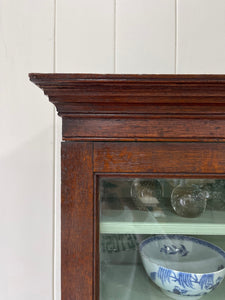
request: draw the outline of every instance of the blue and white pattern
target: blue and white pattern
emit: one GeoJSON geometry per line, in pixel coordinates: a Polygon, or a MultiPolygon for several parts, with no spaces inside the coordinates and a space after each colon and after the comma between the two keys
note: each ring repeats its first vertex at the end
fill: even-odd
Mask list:
{"type": "MultiPolygon", "coordinates": [[[[221,277],[217,277],[215,285],[214,282],[214,275],[213,273],[205,274],[198,276],[195,274],[180,272],[176,272],[167,268],[159,267],[158,272],[151,272],[150,274],[150,278],[154,281],[158,279],[160,279],[160,280],[163,286],[167,283],[172,284],[170,283],[176,284],[176,285],[172,291],[176,294],[184,295],[190,292],[190,289],[196,290],[197,289],[206,290],[211,291],[209,290],[213,290],[219,285],[223,278],[221,277]],[[198,284],[199,288],[195,286],[198,284]]],[[[202,291],[204,292],[197,294],[192,294],[192,296],[197,296],[202,295],[206,292],[202,291]]]]}
{"type": "Polygon", "coordinates": [[[174,299],[181,299],[187,297],[186,299],[197,299],[215,289],[222,281],[225,276],[225,252],[220,248],[208,242],[193,237],[178,235],[157,235],[144,240],[139,247],[142,260],[145,270],[153,282],[161,288],[166,295],[174,299]],[[192,269],[193,264],[193,272],[190,272],[192,269]],[[204,266],[206,262],[207,267],[204,266]]]}
{"type": "Polygon", "coordinates": [[[190,288],[194,289],[193,283],[198,284],[199,284],[201,289],[212,289],[213,287],[214,278],[214,274],[204,274],[200,276],[200,279],[196,274],[180,272],[175,272],[169,269],[164,268],[160,266],[157,273],[157,277],[161,280],[162,284],[165,284],[166,281],[170,283],[170,281],[176,282],[180,287],[185,288],[190,288]]]}
{"type": "Polygon", "coordinates": [[[177,254],[181,254],[181,256],[186,256],[189,252],[182,243],[181,245],[180,243],[180,247],[178,247],[175,245],[170,245],[172,246],[166,245],[164,243],[164,248],[163,246],[160,250],[160,252],[162,252],[166,254],[174,255],[177,254]]]}
{"type": "Polygon", "coordinates": [[[170,239],[172,240],[175,239],[178,241],[190,241],[196,244],[202,245],[211,249],[217,252],[222,256],[225,258],[225,253],[223,250],[209,242],[196,238],[188,236],[186,236],[175,234],[171,234],[169,235],[159,235],[151,237],[145,240],[140,244],[139,249],[141,251],[142,251],[143,247],[149,243],[155,241],[170,239]]]}
{"type": "MultiPolygon", "coordinates": [[[[173,288],[173,293],[177,295],[190,296],[187,294],[188,292],[187,290],[183,290],[181,289],[177,286],[175,286],[174,290],[173,288]]],[[[191,297],[196,297],[200,296],[200,297],[206,294],[208,294],[204,292],[202,293],[192,294],[191,297]]]]}

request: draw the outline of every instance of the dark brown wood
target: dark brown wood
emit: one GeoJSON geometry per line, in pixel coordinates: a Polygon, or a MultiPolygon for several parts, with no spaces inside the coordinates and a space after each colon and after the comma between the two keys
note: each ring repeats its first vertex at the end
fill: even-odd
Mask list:
{"type": "Polygon", "coordinates": [[[42,89],[56,107],[59,114],[63,119],[63,138],[66,142],[62,143],[62,286],[62,300],[99,300],[99,209],[98,180],[100,176],[163,177],[225,178],[225,75],[129,75],[75,74],[30,74],[30,79],[42,89]]]}
{"type": "Polygon", "coordinates": [[[62,293],[62,300],[75,300],[93,299],[94,277],[94,241],[93,224],[94,220],[93,215],[94,211],[93,204],[93,186],[92,143],[72,142],[67,143],[62,143],[62,192],[61,215],[61,271],[62,293]]]}
{"type": "Polygon", "coordinates": [[[99,229],[100,223],[100,204],[99,183],[99,177],[95,173],[94,178],[94,218],[93,216],[94,222],[94,226],[93,224],[94,230],[94,241],[93,245],[94,249],[94,256],[93,254],[94,260],[94,276],[93,280],[94,284],[93,289],[93,300],[99,300],[100,290],[100,258],[100,254],[99,250],[100,244],[99,245],[100,239],[100,233],[99,229]]]}
{"type": "Polygon", "coordinates": [[[225,75],[115,75],[85,74],[30,74],[30,79],[44,90],[52,103],[54,103],[59,113],[63,118],[63,139],[68,140],[128,140],[132,141],[139,140],[185,140],[202,141],[223,140],[225,136],[224,132],[225,108],[225,75]]]}
{"type": "Polygon", "coordinates": [[[127,142],[129,143],[117,142],[94,143],[94,171],[99,173],[101,172],[126,173],[158,173],[191,174],[206,174],[225,173],[225,143],[161,143],[127,142]]]}
{"type": "Polygon", "coordinates": [[[121,117],[113,117],[109,118],[95,117],[84,118],[78,117],[76,119],[70,118],[65,118],[63,122],[63,133],[64,139],[72,139],[75,137],[93,139],[91,140],[104,139],[111,139],[116,138],[122,140],[128,139],[133,140],[137,139],[142,140],[161,140],[165,139],[170,140],[191,140],[195,139],[202,140],[225,140],[225,117],[218,119],[214,119],[210,115],[208,119],[206,118],[199,118],[195,117],[187,118],[181,118],[170,116],[158,117],[154,116],[146,117],[147,116],[141,118],[121,117]]]}
{"type": "Polygon", "coordinates": [[[148,114],[155,115],[167,115],[169,111],[171,115],[181,114],[179,115],[189,115],[187,114],[196,115],[216,115],[225,115],[225,107],[223,103],[203,104],[200,105],[196,104],[182,104],[182,112],[180,105],[162,103],[158,106],[157,103],[132,103],[132,106],[128,103],[110,103],[110,106],[108,102],[102,103],[94,102],[92,103],[57,103],[57,107],[62,117],[74,117],[74,113],[79,115],[80,114],[84,114],[84,115],[88,113],[90,117],[99,114],[108,116],[110,114],[121,115],[128,116],[131,114],[136,114],[144,115],[148,114]]]}
{"type": "Polygon", "coordinates": [[[185,98],[185,103],[196,103],[196,97],[200,103],[224,103],[225,88],[224,83],[225,79],[225,75],[114,75],[110,74],[106,75],[96,74],[30,74],[30,79],[44,90],[45,93],[50,97],[51,101],[56,103],[60,102],[71,103],[82,102],[91,103],[103,100],[103,102],[136,103],[149,103],[153,102],[160,103],[183,103],[185,98]],[[215,96],[218,100],[211,101],[215,96]]]}

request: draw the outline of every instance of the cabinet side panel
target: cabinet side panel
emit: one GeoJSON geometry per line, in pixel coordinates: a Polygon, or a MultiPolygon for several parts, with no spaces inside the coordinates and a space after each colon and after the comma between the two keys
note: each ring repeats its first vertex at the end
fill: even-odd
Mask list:
{"type": "Polygon", "coordinates": [[[61,277],[62,287],[62,300],[91,300],[93,293],[93,217],[93,183],[92,148],[92,143],[72,142],[62,143],[62,192],[61,215],[61,264],[62,273],[61,277]]]}
{"type": "Polygon", "coordinates": [[[120,172],[157,173],[210,174],[225,174],[225,143],[194,143],[186,142],[182,143],[176,142],[166,142],[162,143],[158,142],[151,142],[147,143],[143,142],[138,143],[134,142],[129,143],[123,142],[110,142],[106,143],[95,143],[94,158],[94,168],[95,172],[120,172]]]}

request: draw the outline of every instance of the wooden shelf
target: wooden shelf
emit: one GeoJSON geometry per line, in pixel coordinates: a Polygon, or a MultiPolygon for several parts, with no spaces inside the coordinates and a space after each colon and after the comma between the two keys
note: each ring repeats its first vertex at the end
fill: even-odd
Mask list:
{"type": "Polygon", "coordinates": [[[103,215],[101,216],[100,229],[100,233],[109,234],[157,234],[180,234],[223,235],[225,234],[225,211],[216,211],[206,210],[199,218],[186,218],[180,217],[169,211],[165,211],[158,216],[151,212],[136,210],[125,210],[121,211],[117,210],[105,210],[103,215]]]}
{"type": "MultiPolygon", "coordinates": [[[[101,295],[100,300],[116,300],[121,299],[138,300],[168,300],[169,298],[165,295],[162,292],[148,277],[142,265],[137,265],[108,265],[105,269],[104,273],[101,279],[101,295]]],[[[204,300],[209,300],[213,299],[220,300],[224,300],[225,290],[225,281],[223,281],[221,285],[214,290],[214,291],[203,297],[204,300]]]]}

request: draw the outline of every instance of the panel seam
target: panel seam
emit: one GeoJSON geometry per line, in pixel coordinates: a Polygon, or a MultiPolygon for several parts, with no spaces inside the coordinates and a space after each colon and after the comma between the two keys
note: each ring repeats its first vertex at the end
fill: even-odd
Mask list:
{"type": "MultiPolygon", "coordinates": [[[[52,211],[53,215],[52,226],[53,226],[52,233],[52,248],[53,246],[52,252],[53,256],[52,261],[53,264],[52,269],[52,273],[53,287],[52,296],[53,300],[56,300],[57,292],[56,294],[57,289],[56,284],[56,263],[57,261],[56,256],[57,258],[56,249],[56,233],[57,235],[56,228],[56,209],[57,187],[57,178],[56,169],[57,149],[56,141],[57,131],[56,133],[57,128],[56,111],[54,107],[53,109],[53,206],[52,211]]],[[[53,73],[57,72],[56,71],[56,10],[57,0],[53,0],[53,53],[53,73]]]]}
{"type": "Polygon", "coordinates": [[[117,71],[116,65],[117,57],[117,23],[116,25],[117,21],[117,14],[116,16],[117,10],[117,0],[114,0],[114,75],[117,71]]]}
{"type": "Polygon", "coordinates": [[[174,68],[175,70],[175,74],[177,74],[178,68],[178,0],[175,0],[175,64],[174,68]]]}

